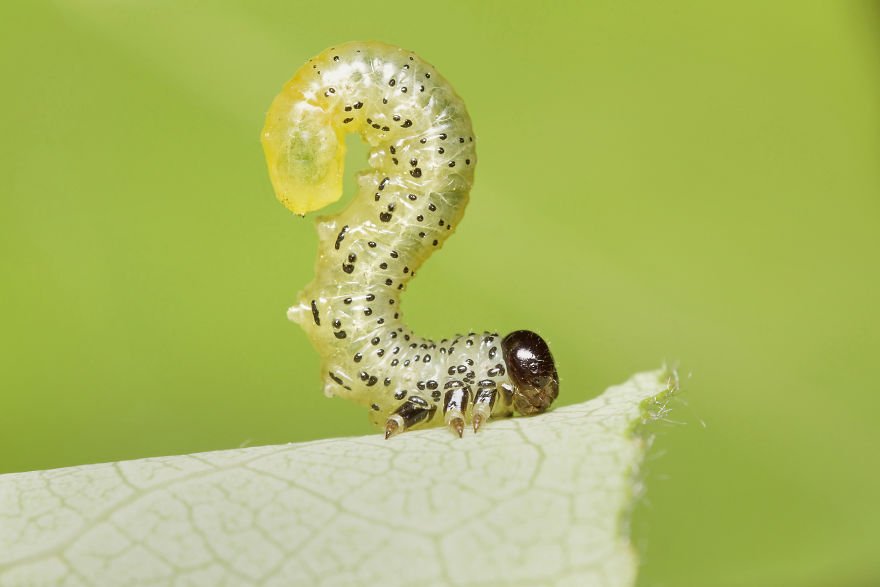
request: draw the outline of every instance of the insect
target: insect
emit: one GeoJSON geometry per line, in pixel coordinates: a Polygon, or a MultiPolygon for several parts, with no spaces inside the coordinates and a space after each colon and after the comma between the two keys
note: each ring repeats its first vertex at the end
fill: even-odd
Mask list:
{"type": "Polygon", "coordinates": [[[348,398],[369,407],[373,423],[384,427],[386,439],[408,429],[446,424],[461,436],[467,420],[475,432],[491,417],[543,413],[558,395],[559,385],[555,364],[546,342],[532,331],[519,330],[502,337],[493,332],[471,333],[435,340],[415,335],[403,322],[399,298],[424,261],[454,232],[466,207],[476,164],[475,143],[470,119],[461,98],[435,69],[410,51],[377,42],[354,42],[330,48],[306,63],[282,89],[267,114],[262,140],[272,183],[278,199],[293,212],[303,216],[341,197],[346,133],[358,133],[370,145],[369,168],[358,173],[358,193],[342,213],[318,218],[319,247],[314,279],[298,296],[298,302],[288,310],[288,317],[302,327],[321,356],[325,395],[348,398]]]}

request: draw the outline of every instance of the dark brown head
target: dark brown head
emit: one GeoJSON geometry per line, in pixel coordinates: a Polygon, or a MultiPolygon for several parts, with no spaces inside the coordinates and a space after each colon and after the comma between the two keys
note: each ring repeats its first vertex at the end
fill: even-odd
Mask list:
{"type": "Polygon", "coordinates": [[[513,401],[515,409],[521,414],[530,415],[545,412],[558,395],[559,389],[558,377],[554,360],[547,344],[540,336],[533,332],[525,330],[519,330],[509,334],[502,340],[502,350],[508,373],[514,385],[513,401]]]}

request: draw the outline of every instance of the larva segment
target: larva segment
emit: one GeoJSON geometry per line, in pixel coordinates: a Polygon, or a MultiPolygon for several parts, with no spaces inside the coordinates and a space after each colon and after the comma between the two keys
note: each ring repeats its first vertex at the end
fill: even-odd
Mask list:
{"type": "MultiPolygon", "coordinates": [[[[498,333],[471,333],[437,341],[414,335],[402,321],[399,298],[422,264],[456,228],[466,206],[476,164],[475,143],[469,117],[461,99],[435,69],[409,51],[379,43],[350,43],[326,50],[301,68],[276,98],[268,114],[262,138],[270,174],[278,198],[294,213],[305,214],[340,198],[346,133],[357,131],[370,146],[369,168],[358,174],[358,193],[342,213],[317,219],[320,244],[314,279],[300,294],[287,316],[302,326],[322,357],[326,395],[346,397],[369,407],[372,421],[385,428],[386,437],[407,429],[446,424],[461,435],[466,420],[477,430],[489,417],[509,416],[516,405],[542,412],[551,401],[525,401],[517,395],[516,381],[509,376],[505,357],[510,355],[498,333]]],[[[527,397],[555,398],[555,393],[536,393],[533,385],[527,397]]]]}

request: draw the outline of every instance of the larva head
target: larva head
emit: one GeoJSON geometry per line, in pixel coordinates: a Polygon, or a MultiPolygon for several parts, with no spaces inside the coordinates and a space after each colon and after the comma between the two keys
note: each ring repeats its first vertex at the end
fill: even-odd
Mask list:
{"type": "Polygon", "coordinates": [[[554,360],[547,344],[540,336],[533,332],[525,330],[519,330],[509,334],[502,340],[502,350],[508,373],[514,385],[513,401],[515,409],[521,414],[527,415],[545,412],[558,395],[560,385],[554,360]]]}

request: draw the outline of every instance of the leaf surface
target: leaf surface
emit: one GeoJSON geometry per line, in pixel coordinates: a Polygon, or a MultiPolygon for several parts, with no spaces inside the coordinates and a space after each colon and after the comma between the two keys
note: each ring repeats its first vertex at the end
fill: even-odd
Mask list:
{"type": "Polygon", "coordinates": [[[586,403],[560,408],[540,416],[496,421],[461,440],[444,429],[410,432],[386,441],[379,435],[128,461],[0,476],[0,585],[159,585],[532,584],[627,586],[635,581],[637,558],[627,535],[626,518],[637,484],[637,472],[647,444],[638,426],[660,415],[675,384],[675,373],[656,371],[637,375],[586,403]]]}

